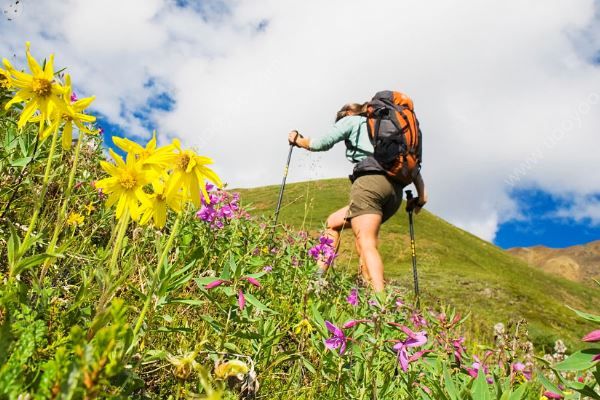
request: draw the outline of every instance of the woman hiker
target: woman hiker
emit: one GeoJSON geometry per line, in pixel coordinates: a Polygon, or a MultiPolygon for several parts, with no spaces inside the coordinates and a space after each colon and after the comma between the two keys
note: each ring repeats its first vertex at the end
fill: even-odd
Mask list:
{"type": "MultiPolygon", "coordinates": [[[[342,229],[351,227],[355,236],[355,241],[360,259],[361,272],[364,280],[372,285],[375,292],[382,292],[384,288],[383,263],[377,248],[380,225],[394,215],[401,205],[403,185],[389,180],[383,172],[374,172],[361,175],[353,181],[350,194],[350,205],[333,212],[327,219],[325,235],[333,239],[336,250],[342,229]]],[[[336,115],[336,121],[331,131],[325,136],[315,139],[303,137],[295,130],[288,134],[289,143],[310,151],[325,151],[331,149],[336,143],[344,141],[346,146],[346,159],[355,164],[374,154],[374,149],[368,135],[366,112],[367,104],[350,103],[344,106],[336,115]]],[[[418,194],[411,206],[417,214],[425,204],[427,199],[423,180],[420,171],[414,181],[418,194]]],[[[326,263],[319,263],[319,273],[323,274],[327,269],[326,263]]]]}

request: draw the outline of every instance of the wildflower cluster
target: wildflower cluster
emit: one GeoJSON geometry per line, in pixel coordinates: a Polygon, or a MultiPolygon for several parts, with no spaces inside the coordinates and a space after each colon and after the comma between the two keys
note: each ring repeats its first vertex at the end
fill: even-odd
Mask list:
{"type": "Polygon", "coordinates": [[[58,132],[62,126],[62,146],[67,151],[71,146],[73,127],[78,128],[80,132],[84,132],[89,134],[96,133],[88,124],[95,122],[95,117],[84,113],[93,101],[95,97],[90,97],[79,99],[73,93],[70,75],[60,76],[56,75],[54,69],[54,56],[50,55],[42,67],[30,53],[30,42],[26,42],[26,55],[30,73],[23,72],[15,68],[6,58],[2,59],[5,70],[0,68],[0,84],[3,88],[15,91],[13,98],[4,105],[5,110],[16,104],[22,104],[23,106],[17,125],[20,130],[28,122],[39,122],[39,133],[42,140],[58,132]]]}
{"type": "Polygon", "coordinates": [[[317,261],[321,262],[327,266],[331,265],[337,255],[333,246],[333,239],[326,236],[320,236],[318,244],[309,249],[309,255],[317,261]]]}
{"type": "Polygon", "coordinates": [[[227,221],[238,218],[249,218],[249,214],[239,207],[239,193],[230,193],[224,190],[214,190],[215,186],[207,183],[206,190],[208,193],[208,201],[203,198],[201,202],[202,206],[196,215],[199,219],[209,224],[212,229],[222,229],[227,221]]]}
{"type": "Polygon", "coordinates": [[[111,149],[109,151],[116,164],[102,161],[101,166],[110,176],[95,183],[96,188],[102,190],[103,194],[108,195],[107,206],[116,205],[116,216],[120,219],[125,215],[139,221],[142,225],[152,220],[157,229],[164,227],[169,209],[177,213],[181,212],[186,202],[201,204],[201,198],[208,205],[211,201],[205,186],[205,180],[209,180],[222,187],[221,179],[206,165],[213,163],[210,158],[197,155],[193,150],[182,150],[179,141],[175,139],[172,143],[162,147],[157,147],[156,132],[152,138],[145,147],[125,138],[113,137],[113,143],[127,154],[125,160],[111,149]]]}

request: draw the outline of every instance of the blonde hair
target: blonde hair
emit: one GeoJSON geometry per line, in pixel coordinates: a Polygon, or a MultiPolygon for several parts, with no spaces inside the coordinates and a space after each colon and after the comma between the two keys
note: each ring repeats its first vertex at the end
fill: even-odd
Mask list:
{"type": "Polygon", "coordinates": [[[337,112],[335,122],[336,122],[345,117],[349,115],[358,115],[366,113],[366,108],[368,103],[347,103],[337,112]]]}

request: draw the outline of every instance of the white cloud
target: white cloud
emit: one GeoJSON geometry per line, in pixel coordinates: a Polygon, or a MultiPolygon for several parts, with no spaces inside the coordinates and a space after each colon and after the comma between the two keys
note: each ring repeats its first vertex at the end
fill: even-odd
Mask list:
{"type": "MultiPolygon", "coordinates": [[[[600,191],[600,174],[586,173],[598,167],[600,112],[600,69],[588,62],[600,44],[600,24],[593,0],[551,1],[452,1],[432,3],[397,1],[295,1],[255,0],[226,2],[229,13],[204,15],[176,7],[174,1],[40,1],[26,4],[18,19],[0,24],[1,54],[22,54],[23,42],[29,39],[37,56],[56,51],[58,62],[68,66],[81,91],[98,95],[96,108],[115,122],[128,127],[130,133],[141,135],[145,132],[133,112],[162,90],[168,90],[177,103],[171,112],[155,111],[151,116],[163,132],[176,135],[216,160],[216,168],[233,186],[250,186],[279,183],[287,151],[286,134],[292,128],[309,135],[325,134],[336,111],[345,102],[366,100],[379,89],[403,90],[414,98],[425,136],[424,172],[430,192],[430,210],[486,239],[493,239],[499,223],[518,215],[518,207],[509,196],[511,188],[532,185],[553,193],[572,192],[585,196],[600,191]],[[255,29],[264,21],[269,21],[264,32],[255,29]],[[150,87],[144,84],[151,78],[158,84],[150,87]]],[[[327,154],[309,155],[295,151],[289,181],[348,175],[351,168],[339,148],[327,154]]]]}
{"type": "Polygon", "coordinates": [[[570,205],[557,210],[554,214],[554,216],[571,220],[578,222],[582,222],[589,223],[595,226],[600,226],[600,198],[591,196],[583,197],[585,196],[579,196],[574,199],[570,205]]]}

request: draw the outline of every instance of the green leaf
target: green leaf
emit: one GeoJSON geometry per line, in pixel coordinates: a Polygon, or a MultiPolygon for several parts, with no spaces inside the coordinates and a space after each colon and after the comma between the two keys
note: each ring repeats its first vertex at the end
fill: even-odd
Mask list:
{"type": "Polygon", "coordinates": [[[542,371],[537,371],[537,378],[539,381],[546,389],[555,393],[562,393],[562,391],[555,385],[551,382],[544,376],[542,371]]]}
{"type": "Polygon", "coordinates": [[[588,397],[598,400],[600,400],[600,395],[591,387],[579,382],[574,381],[568,383],[568,386],[572,389],[588,397]]]}
{"type": "Polygon", "coordinates": [[[260,272],[259,272],[251,274],[246,275],[246,276],[254,278],[259,278],[265,275],[266,273],[267,272],[262,271],[260,272]]]}
{"type": "Polygon", "coordinates": [[[231,273],[233,277],[238,278],[241,276],[241,268],[239,268],[235,261],[233,254],[230,254],[229,262],[229,266],[231,273]]]}
{"type": "Polygon", "coordinates": [[[23,273],[23,272],[40,264],[50,256],[44,253],[45,254],[37,254],[20,260],[16,266],[13,271],[13,275],[17,275],[23,273]]]}
{"type": "Polygon", "coordinates": [[[488,383],[487,383],[485,374],[482,369],[479,369],[478,375],[473,384],[472,389],[472,396],[474,400],[491,400],[491,396],[488,387],[488,383]]]}
{"type": "Polygon", "coordinates": [[[170,300],[165,302],[165,304],[169,304],[176,303],[189,305],[196,306],[201,306],[206,304],[206,302],[201,300],[195,299],[172,299],[170,300]]]}
{"type": "Polygon", "coordinates": [[[201,319],[202,319],[210,325],[215,331],[215,332],[219,333],[222,331],[223,327],[219,322],[215,320],[211,317],[207,315],[201,315],[201,319]]]}
{"type": "Polygon", "coordinates": [[[313,324],[320,333],[324,336],[326,335],[325,321],[324,320],[315,303],[311,304],[311,309],[313,317],[315,324],[313,324]]]}
{"type": "Polygon", "coordinates": [[[18,248],[20,245],[20,239],[17,234],[13,226],[10,224],[10,229],[11,233],[8,242],[8,265],[13,266],[16,260],[18,248]]]}
{"type": "Polygon", "coordinates": [[[521,400],[527,389],[527,384],[521,384],[518,389],[510,395],[509,400],[521,400]]]}
{"type": "Polygon", "coordinates": [[[583,370],[588,369],[594,366],[595,362],[592,361],[593,357],[600,354],[600,349],[585,349],[574,353],[563,361],[555,365],[554,369],[561,371],[579,371],[583,370]]]}
{"type": "MultiPolygon", "coordinates": [[[[228,280],[230,279],[232,275],[231,274],[230,263],[224,263],[223,271],[222,272],[220,276],[221,279],[228,280]]],[[[230,260],[231,262],[231,259],[230,260]]]]}
{"type": "Polygon", "coordinates": [[[276,315],[276,312],[268,307],[262,303],[251,294],[249,293],[244,293],[244,295],[247,301],[261,311],[275,313],[276,315]]]}
{"type": "Polygon", "coordinates": [[[228,350],[235,353],[241,353],[241,350],[233,343],[228,342],[224,344],[223,347],[228,350]]]}
{"type": "Polygon", "coordinates": [[[155,330],[155,331],[160,332],[183,332],[188,333],[193,332],[193,329],[192,328],[184,327],[170,327],[160,326],[160,327],[155,330]]]}
{"type": "Polygon", "coordinates": [[[32,159],[32,157],[24,157],[12,161],[10,164],[13,167],[23,167],[29,163],[32,159]]]}
{"type": "Polygon", "coordinates": [[[589,321],[600,324],[600,316],[592,314],[591,314],[577,310],[569,306],[566,306],[573,311],[578,315],[583,318],[589,321]]]}
{"type": "Polygon", "coordinates": [[[452,400],[460,400],[460,396],[458,392],[450,374],[447,369],[445,364],[443,364],[443,369],[444,383],[446,390],[446,391],[452,400]]]}
{"type": "Polygon", "coordinates": [[[314,366],[305,358],[302,358],[303,363],[304,367],[308,370],[313,374],[316,374],[316,370],[314,366]]]}

